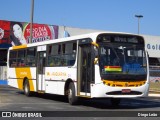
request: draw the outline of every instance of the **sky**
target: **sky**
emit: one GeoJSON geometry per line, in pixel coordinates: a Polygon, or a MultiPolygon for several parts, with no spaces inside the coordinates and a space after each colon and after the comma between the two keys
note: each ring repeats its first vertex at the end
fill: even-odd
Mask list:
{"type": "MultiPolygon", "coordinates": [[[[33,19],[34,23],[64,26],[74,27],[78,28],[87,29],[104,30],[109,31],[119,32],[138,33],[138,18],[135,17],[135,15],[143,15],[143,18],[140,19],[140,34],[160,36],[160,0],[34,0],[34,17],[33,19]]],[[[16,21],[25,22],[30,22],[31,10],[31,0],[0,0],[1,9],[0,16],[0,20],[16,21]]]]}

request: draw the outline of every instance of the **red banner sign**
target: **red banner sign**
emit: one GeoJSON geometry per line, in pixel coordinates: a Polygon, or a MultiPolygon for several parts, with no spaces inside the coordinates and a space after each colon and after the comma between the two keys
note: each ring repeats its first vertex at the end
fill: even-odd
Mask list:
{"type": "MultiPolygon", "coordinates": [[[[48,25],[37,24],[33,24],[32,40],[32,43],[37,42],[48,40],[53,39],[52,35],[51,31],[52,32],[48,25]]],[[[24,32],[24,36],[27,41],[28,42],[30,38],[30,24],[28,24],[25,29],[24,32]]]]}

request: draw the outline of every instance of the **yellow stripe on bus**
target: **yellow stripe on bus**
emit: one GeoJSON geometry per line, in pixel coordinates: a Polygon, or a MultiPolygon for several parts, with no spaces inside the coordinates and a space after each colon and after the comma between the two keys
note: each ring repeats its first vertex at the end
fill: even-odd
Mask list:
{"type": "Polygon", "coordinates": [[[18,46],[14,46],[11,48],[15,49],[19,49],[26,48],[28,46],[26,45],[20,45],[18,46]]]}
{"type": "Polygon", "coordinates": [[[106,85],[114,87],[137,87],[141,86],[145,84],[146,80],[134,81],[130,82],[118,81],[104,80],[103,79],[103,83],[106,85]]]}
{"type": "Polygon", "coordinates": [[[16,72],[16,77],[18,78],[17,81],[18,84],[18,88],[22,90],[23,88],[23,81],[24,78],[28,78],[29,79],[30,91],[34,91],[34,87],[32,78],[31,73],[31,72],[30,68],[15,68],[16,72]],[[22,80],[20,80],[21,78],[22,80]]]}

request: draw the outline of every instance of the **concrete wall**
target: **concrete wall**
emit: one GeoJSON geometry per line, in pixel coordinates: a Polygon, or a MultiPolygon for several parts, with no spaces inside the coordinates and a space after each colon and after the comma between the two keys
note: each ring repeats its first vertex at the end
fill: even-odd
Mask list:
{"type": "Polygon", "coordinates": [[[70,36],[81,35],[82,34],[86,34],[94,32],[100,32],[101,31],[102,33],[102,30],[99,30],[87,29],[78,28],[70,27],[65,26],[67,27],[63,26],[59,26],[59,31],[58,38],[63,38],[64,36],[64,31],[68,32],[70,36]]]}
{"type": "Polygon", "coordinates": [[[0,85],[6,85],[7,83],[7,67],[5,66],[0,66],[0,85]]]}
{"type": "Polygon", "coordinates": [[[160,36],[155,36],[143,35],[143,36],[145,40],[145,47],[149,54],[149,57],[153,57],[160,58],[160,36]]]}
{"type": "Polygon", "coordinates": [[[7,78],[7,66],[0,66],[0,80],[6,80],[7,78]]]}

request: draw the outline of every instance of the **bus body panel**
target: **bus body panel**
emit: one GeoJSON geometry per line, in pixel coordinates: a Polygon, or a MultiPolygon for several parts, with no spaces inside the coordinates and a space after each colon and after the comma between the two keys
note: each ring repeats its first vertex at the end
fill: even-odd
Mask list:
{"type": "Polygon", "coordinates": [[[100,71],[98,64],[96,64],[95,67],[95,84],[98,83],[100,83],[101,77],[99,73],[100,71]]]}
{"type": "Polygon", "coordinates": [[[147,97],[148,95],[149,84],[147,83],[142,86],[138,87],[113,87],[107,86],[102,83],[98,83],[100,84],[91,85],[91,98],[104,98],[108,97],[111,98],[109,97],[123,98],[138,97],[147,97]],[[132,91],[137,91],[143,93],[140,95],[131,95],[133,94],[129,95],[128,93],[128,95],[122,94],[124,95],[117,95],[115,94],[111,95],[107,95],[107,93],[116,91],[121,92],[122,92],[123,89],[129,90],[128,89],[132,91]]]}
{"type": "Polygon", "coordinates": [[[19,89],[23,90],[23,86],[24,78],[27,78],[29,81],[30,85],[30,89],[31,91],[35,91],[37,90],[36,83],[36,68],[33,68],[28,67],[24,68],[12,68],[8,69],[8,73],[10,73],[8,76],[8,85],[10,85],[19,89]]]}
{"type": "Polygon", "coordinates": [[[55,94],[64,95],[64,90],[66,81],[69,79],[73,81],[74,82],[76,81],[77,69],[74,67],[63,67],[63,70],[62,67],[46,67],[45,72],[46,87],[46,91],[44,92],[48,93],[52,93],[55,94]]]}

